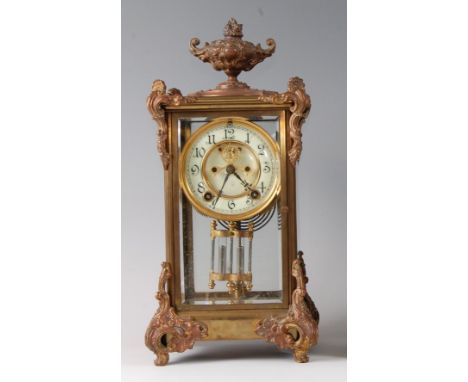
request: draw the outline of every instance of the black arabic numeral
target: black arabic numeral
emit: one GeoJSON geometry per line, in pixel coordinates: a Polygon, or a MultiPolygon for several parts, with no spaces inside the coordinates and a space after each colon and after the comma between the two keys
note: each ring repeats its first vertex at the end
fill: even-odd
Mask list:
{"type": "Polygon", "coordinates": [[[198,184],[197,191],[202,194],[205,192],[205,187],[203,183],[204,182],[201,182],[198,184]]]}
{"type": "Polygon", "coordinates": [[[263,167],[263,172],[268,173],[271,171],[271,167],[269,165],[268,167],[268,162],[265,162],[264,169],[263,167]]]}
{"type": "Polygon", "coordinates": [[[259,151],[258,155],[265,155],[264,148],[265,150],[265,148],[264,144],[259,144],[258,147],[259,151]]]}
{"type": "Polygon", "coordinates": [[[225,139],[232,139],[236,138],[234,136],[234,128],[226,128],[225,131],[225,139]]]}
{"type": "Polygon", "coordinates": [[[200,148],[196,147],[195,151],[196,149],[195,155],[196,157],[201,158],[203,157],[206,151],[204,147],[200,148]]]}
{"type": "Polygon", "coordinates": [[[192,175],[193,177],[193,175],[197,175],[198,174],[200,170],[198,165],[194,164],[191,168],[190,171],[192,175]]]}
{"type": "Polygon", "coordinates": [[[232,200],[231,199],[228,203],[228,208],[232,210],[233,209],[235,208],[235,202],[232,200]]]}

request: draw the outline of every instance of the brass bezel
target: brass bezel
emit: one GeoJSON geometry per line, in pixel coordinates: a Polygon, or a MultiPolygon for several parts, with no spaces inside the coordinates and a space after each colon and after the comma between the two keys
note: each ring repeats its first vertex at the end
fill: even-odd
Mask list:
{"type": "Polygon", "coordinates": [[[192,134],[185,144],[180,155],[179,168],[178,167],[179,182],[184,193],[191,205],[195,207],[197,211],[204,215],[218,220],[235,221],[239,221],[247,219],[266,211],[271,205],[276,198],[280,191],[281,184],[280,150],[277,142],[260,126],[242,117],[235,116],[231,117],[223,117],[215,118],[199,128],[192,134]],[[227,121],[231,121],[235,123],[243,124],[260,134],[268,143],[272,149],[277,170],[277,175],[275,180],[276,184],[268,197],[264,200],[260,200],[258,205],[249,211],[238,214],[227,214],[219,213],[208,208],[199,201],[188,186],[186,175],[184,170],[189,150],[195,141],[208,130],[215,126],[227,121]]]}

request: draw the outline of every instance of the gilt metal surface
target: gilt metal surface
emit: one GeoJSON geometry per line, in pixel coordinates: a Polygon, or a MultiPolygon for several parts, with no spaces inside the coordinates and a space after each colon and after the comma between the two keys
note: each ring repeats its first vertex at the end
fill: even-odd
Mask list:
{"type": "Polygon", "coordinates": [[[190,42],[190,50],[193,55],[202,61],[210,63],[216,71],[223,70],[228,77],[226,81],[219,84],[216,89],[220,90],[219,94],[223,94],[222,90],[227,90],[240,89],[242,95],[242,90],[249,89],[249,86],[245,83],[238,81],[237,76],[243,71],[249,71],[259,63],[274,53],[276,46],[275,41],[271,38],[266,41],[268,48],[266,49],[261,48],[260,44],[255,45],[251,42],[242,40],[243,35],[242,30],[242,24],[236,23],[238,22],[232,17],[225,26],[224,33],[225,38],[207,43],[201,48],[196,47],[200,44],[199,38],[192,38],[190,42]]]}
{"type": "Polygon", "coordinates": [[[151,94],[147,97],[147,107],[153,118],[158,123],[158,134],[157,149],[159,153],[165,170],[167,170],[170,162],[170,155],[168,145],[168,125],[164,108],[168,106],[178,106],[182,104],[192,102],[194,99],[190,97],[184,97],[178,89],[174,88],[170,89],[166,94],[166,84],[161,80],[156,80],[153,82],[151,94]]]}
{"type": "Polygon", "coordinates": [[[183,318],[177,315],[174,308],[171,306],[170,297],[166,290],[167,281],[172,277],[171,265],[167,262],[163,262],[156,298],[159,302],[159,307],[152,319],[145,334],[145,345],[156,354],[155,365],[160,366],[167,365],[169,358],[169,352],[182,352],[193,347],[195,341],[207,336],[208,332],[207,326],[203,323],[189,318],[183,318]]]}
{"type": "Polygon", "coordinates": [[[305,85],[302,79],[298,77],[292,77],[288,83],[288,90],[283,93],[278,93],[259,97],[259,100],[270,103],[279,104],[291,103],[290,109],[291,113],[289,124],[290,137],[292,144],[288,152],[288,156],[291,164],[295,167],[297,162],[299,161],[302,150],[302,126],[309,113],[311,106],[311,101],[309,96],[305,91],[305,85]]]}
{"type": "Polygon", "coordinates": [[[310,347],[314,346],[318,340],[318,333],[319,313],[312,300],[307,292],[306,285],[308,281],[305,271],[305,265],[302,256],[302,252],[299,252],[298,257],[292,264],[292,275],[295,277],[297,284],[292,296],[292,303],[287,314],[283,315],[268,317],[258,322],[255,333],[263,337],[269,342],[276,344],[280,349],[291,349],[294,353],[294,357],[296,361],[301,363],[308,362],[309,358],[308,354],[310,347]]]}
{"type": "Polygon", "coordinates": [[[225,38],[199,48],[199,39],[191,39],[191,52],[203,61],[211,63],[216,70],[223,70],[229,78],[215,89],[195,92],[185,96],[177,89],[166,90],[166,84],[160,80],[153,81],[152,91],[147,100],[148,109],[158,125],[158,137],[157,148],[164,167],[166,243],[166,258],[160,278],[157,298],[161,304],[150,323],[145,336],[146,344],[156,355],[155,363],[160,366],[166,364],[172,351],[180,352],[191,348],[196,340],[265,338],[283,348],[292,349],[298,362],[307,362],[309,348],[317,342],[319,314],[306,290],[307,279],[301,253],[297,259],[296,188],[295,168],[302,151],[302,125],[310,110],[311,102],[305,90],[304,82],[298,77],[290,78],[286,92],[281,92],[252,89],[247,85],[238,81],[237,76],[243,71],[249,70],[274,52],[276,44],[273,40],[267,40],[267,50],[243,40],[242,25],[231,19],[225,29],[225,38]],[[216,304],[216,299],[230,299],[230,292],[213,292],[208,302],[208,293],[194,292],[193,277],[189,281],[184,292],[190,295],[189,299],[207,303],[200,305],[188,303],[183,300],[182,282],[183,270],[193,274],[193,225],[187,214],[192,214],[192,207],[180,191],[179,175],[180,149],[178,145],[179,135],[178,127],[181,118],[203,117],[208,119],[237,117],[249,119],[253,116],[275,116],[279,117],[280,189],[277,199],[281,220],[282,289],[277,291],[245,292],[246,298],[278,298],[275,302],[258,304],[238,301],[231,304],[216,304]],[[181,235],[188,235],[189,239],[181,249],[181,235]],[[189,254],[187,260],[180,255],[185,251],[189,254]]]}

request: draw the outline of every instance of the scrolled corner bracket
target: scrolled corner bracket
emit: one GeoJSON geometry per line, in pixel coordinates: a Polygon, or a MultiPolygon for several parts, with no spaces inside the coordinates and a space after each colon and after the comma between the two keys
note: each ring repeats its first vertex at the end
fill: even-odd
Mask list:
{"type": "Polygon", "coordinates": [[[168,145],[168,137],[169,133],[168,124],[166,117],[165,106],[176,106],[187,103],[193,102],[193,97],[186,97],[181,94],[180,90],[174,88],[170,89],[166,92],[166,84],[160,79],[153,81],[152,90],[147,99],[147,107],[153,118],[158,123],[157,144],[157,149],[159,153],[165,170],[169,168],[171,158],[168,145]]]}
{"type": "Polygon", "coordinates": [[[166,290],[167,282],[172,276],[171,265],[167,262],[163,262],[156,298],[159,302],[159,307],[152,319],[147,329],[145,336],[145,343],[148,348],[155,353],[156,357],[155,361],[155,365],[160,366],[166,365],[169,360],[169,352],[182,352],[193,347],[195,341],[203,338],[208,335],[208,330],[205,324],[196,320],[179,317],[170,303],[170,296],[166,290]]]}
{"type": "Polygon", "coordinates": [[[217,89],[251,89],[248,85],[242,82],[238,81],[237,77],[243,71],[249,71],[266,58],[271,56],[275,52],[276,44],[273,39],[267,39],[266,43],[268,47],[264,50],[260,44],[255,45],[248,41],[242,40],[243,34],[242,29],[243,25],[238,23],[234,18],[230,18],[224,29],[224,38],[207,43],[202,47],[198,47],[200,43],[200,39],[195,37],[190,40],[190,50],[192,54],[203,62],[207,62],[211,64],[214,69],[218,71],[224,71],[228,78],[225,82],[218,84],[217,89]]]}
{"type": "Polygon", "coordinates": [[[304,81],[298,77],[291,77],[288,82],[288,90],[283,93],[275,93],[259,97],[259,100],[266,103],[281,104],[290,104],[289,111],[290,109],[291,114],[289,122],[291,145],[288,152],[288,157],[292,166],[295,167],[300,158],[302,151],[302,126],[309,113],[311,106],[311,101],[309,95],[306,93],[304,81]]]}
{"type": "Polygon", "coordinates": [[[302,256],[302,252],[298,252],[298,257],[292,262],[292,275],[295,277],[297,286],[292,295],[292,301],[287,314],[279,316],[271,316],[259,321],[255,331],[257,335],[264,337],[267,341],[275,344],[281,349],[289,349],[293,351],[295,360],[301,363],[308,362],[309,358],[308,353],[310,348],[316,344],[318,340],[318,333],[319,313],[307,292],[306,285],[308,281],[305,271],[305,265],[302,256]]]}

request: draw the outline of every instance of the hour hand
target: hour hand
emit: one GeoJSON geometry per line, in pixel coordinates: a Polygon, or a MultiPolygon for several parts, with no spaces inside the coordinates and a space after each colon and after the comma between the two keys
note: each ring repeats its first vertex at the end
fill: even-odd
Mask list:
{"type": "Polygon", "coordinates": [[[235,176],[241,181],[242,185],[250,190],[252,190],[252,189],[249,184],[238,175],[237,172],[234,172],[233,175],[235,176]]]}
{"type": "Polygon", "coordinates": [[[241,181],[242,185],[246,187],[247,189],[251,191],[250,195],[253,199],[257,199],[260,195],[260,193],[256,190],[249,186],[252,186],[250,185],[237,174],[237,172],[232,173],[241,181]]]}

